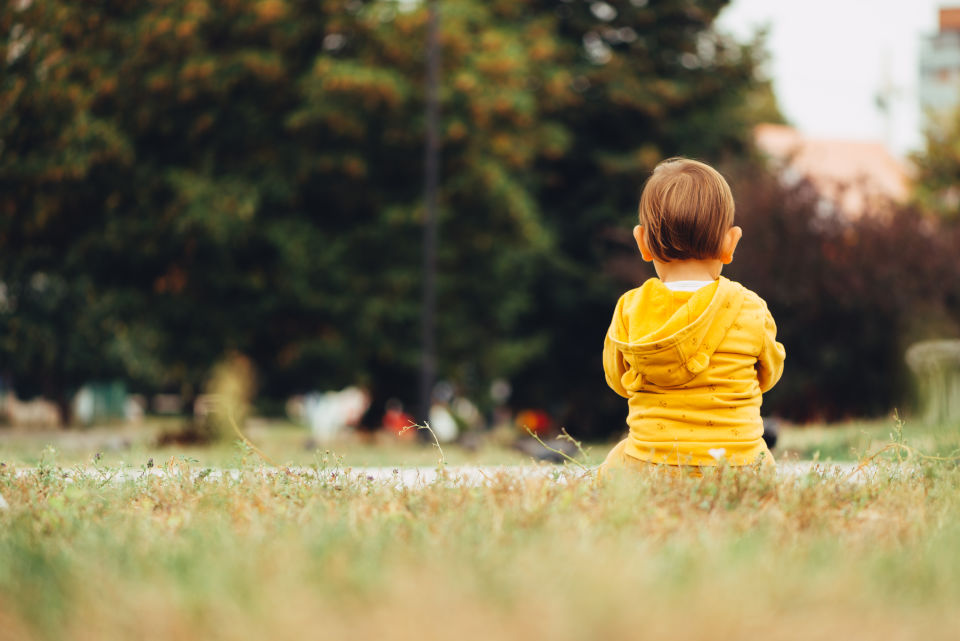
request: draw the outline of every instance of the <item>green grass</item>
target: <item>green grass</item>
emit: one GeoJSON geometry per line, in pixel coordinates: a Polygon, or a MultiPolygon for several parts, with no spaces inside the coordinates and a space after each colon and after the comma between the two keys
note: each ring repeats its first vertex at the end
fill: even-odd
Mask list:
{"type": "MultiPolygon", "coordinates": [[[[778,458],[829,461],[845,461],[858,460],[870,453],[876,451],[896,438],[896,421],[892,419],[866,420],[835,424],[786,427],[783,431],[775,453],[778,458]]],[[[902,436],[908,444],[927,454],[945,456],[960,449],[960,426],[926,426],[907,419],[903,424],[902,436]]]]}
{"type": "MultiPolygon", "coordinates": [[[[56,449],[58,463],[65,466],[88,464],[98,453],[104,465],[139,467],[151,458],[158,462],[174,457],[185,457],[205,466],[222,467],[235,462],[237,447],[233,440],[207,446],[156,446],[158,434],[176,428],[175,422],[154,420],[138,428],[102,428],[47,432],[16,431],[0,428],[0,461],[22,465],[36,465],[47,446],[56,449]]],[[[431,466],[437,463],[437,450],[428,444],[406,441],[384,434],[365,439],[349,438],[321,446],[311,443],[306,429],[281,421],[255,421],[244,430],[251,440],[279,464],[311,465],[319,458],[342,458],[345,464],[353,466],[431,466]]],[[[889,443],[895,424],[891,418],[829,425],[787,426],[782,429],[778,446],[774,453],[778,460],[854,461],[889,443]]],[[[452,444],[444,445],[445,460],[451,465],[519,465],[529,463],[531,458],[508,446],[510,438],[494,438],[475,450],[452,444]]],[[[948,429],[922,426],[907,420],[903,433],[908,443],[930,454],[946,454],[960,449],[960,428],[948,429]]],[[[588,443],[583,461],[589,465],[598,465],[614,443],[588,443]]]]}
{"type": "MultiPolygon", "coordinates": [[[[391,440],[339,442],[332,451],[305,446],[307,433],[289,425],[253,425],[246,431],[273,459],[305,466],[304,472],[267,471],[253,452],[229,443],[203,448],[156,448],[152,438],[166,426],[153,424],[135,431],[98,430],[61,434],[0,433],[0,491],[11,507],[0,511],[0,641],[167,639],[507,639],[766,638],[954,639],[960,620],[960,470],[956,462],[917,461],[897,466],[891,451],[877,460],[861,484],[836,477],[779,478],[724,470],[700,480],[655,474],[598,480],[578,472],[565,481],[498,475],[479,488],[444,480],[416,489],[342,477],[342,466],[437,465],[436,448],[391,440]],[[150,460],[167,474],[116,483],[108,479],[120,466],[146,469],[150,460]],[[203,475],[212,465],[239,469],[239,478],[203,475]],[[119,435],[130,447],[110,450],[119,435]]],[[[778,459],[854,460],[899,438],[893,421],[784,429],[778,459]]],[[[521,464],[529,460],[514,450],[491,444],[475,451],[444,445],[447,464],[521,464]]],[[[901,437],[925,453],[945,453],[958,444],[956,431],[914,428],[908,421],[901,437]]],[[[599,463],[611,444],[590,447],[586,462],[599,463]]]]}
{"type": "MultiPolygon", "coordinates": [[[[103,428],[41,432],[0,430],[0,461],[36,466],[46,448],[51,447],[56,451],[58,463],[68,466],[89,463],[97,454],[104,465],[140,466],[150,459],[161,461],[173,457],[185,457],[206,466],[222,467],[236,462],[237,448],[235,439],[209,445],[163,446],[155,445],[161,432],[176,428],[171,422],[152,423],[136,428],[103,428]]],[[[254,443],[279,464],[308,465],[325,456],[329,459],[340,457],[350,466],[432,466],[438,462],[437,450],[428,444],[381,434],[368,438],[351,437],[324,446],[313,443],[307,430],[282,421],[268,422],[260,421],[246,428],[245,432],[254,443]]],[[[454,465],[516,465],[530,463],[530,458],[505,445],[492,442],[474,450],[452,444],[443,446],[447,463],[454,465]]],[[[605,444],[588,452],[592,458],[603,459],[605,444]]]]}
{"type": "Polygon", "coordinates": [[[19,476],[13,463],[0,468],[0,490],[11,506],[0,514],[0,639],[35,640],[84,639],[500,639],[773,638],[953,639],[960,623],[960,472],[954,464],[891,469],[886,462],[862,485],[812,476],[788,481],[727,470],[700,480],[654,474],[607,480],[496,477],[485,487],[464,487],[444,480],[421,489],[398,489],[377,482],[344,480],[333,467],[320,467],[305,474],[268,473],[235,455],[232,465],[243,470],[240,479],[197,477],[200,466],[176,458],[159,463],[168,474],[118,484],[104,481],[109,467],[65,481],[61,468],[47,462],[19,476]]]}

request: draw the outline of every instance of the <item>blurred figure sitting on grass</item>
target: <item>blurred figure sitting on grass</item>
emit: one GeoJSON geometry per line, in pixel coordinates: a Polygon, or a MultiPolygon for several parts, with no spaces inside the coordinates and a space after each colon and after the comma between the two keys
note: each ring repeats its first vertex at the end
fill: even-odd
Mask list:
{"type": "Polygon", "coordinates": [[[369,407],[371,401],[369,392],[365,389],[354,386],[349,386],[340,391],[312,392],[303,396],[296,396],[287,400],[286,413],[292,420],[306,424],[311,430],[313,443],[326,445],[337,441],[359,427],[361,419],[369,407]]]}
{"type": "Polygon", "coordinates": [[[395,434],[396,436],[411,440],[415,440],[417,430],[410,430],[410,425],[416,425],[416,422],[412,415],[404,412],[403,405],[397,398],[392,398],[387,401],[384,415],[382,421],[382,428],[389,433],[395,434]]]}
{"type": "Polygon", "coordinates": [[[763,300],[755,293],[721,275],[722,266],[731,262],[743,230],[733,225],[734,200],[727,182],[716,170],[700,162],[675,157],[660,163],[646,183],[639,204],[639,224],[633,230],[643,260],[653,263],[659,278],[652,278],[619,298],[604,345],[603,362],[608,386],[628,400],[629,435],[610,452],[601,468],[601,475],[618,468],[640,469],[663,464],[669,471],[700,475],[700,468],[724,463],[731,466],[772,465],[774,461],[763,439],[763,425],[760,415],[762,394],[774,386],[782,375],[785,349],[776,339],[776,325],[763,300]]]}

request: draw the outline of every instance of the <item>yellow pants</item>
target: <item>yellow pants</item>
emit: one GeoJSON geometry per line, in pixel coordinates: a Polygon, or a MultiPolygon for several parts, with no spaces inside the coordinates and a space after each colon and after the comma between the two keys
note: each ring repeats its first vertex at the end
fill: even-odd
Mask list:
{"type": "Polygon", "coordinates": [[[702,478],[703,474],[699,466],[686,466],[662,465],[638,459],[627,454],[625,449],[629,439],[624,439],[614,446],[598,469],[598,478],[603,478],[615,470],[628,470],[646,472],[659,472],[668,474],[672,476],[687,476],[702,478]]]}
{"type": "MultiPolygon", "coordinates": [[[[650,472],[655,471],[677,477],[684,476],[696,478],[702,478],[704,469],[710,468],[694,465],[680,465],[658,464],[638,459],[628,455],[625,450],[629,439],[624,439],[613,448],[598,469],[598,477],[602,478],[613,470],[629,470],[650,472]]],[[[771,456],[764,456],[763,468],[772,467],[776,464],[771,456]]]]}

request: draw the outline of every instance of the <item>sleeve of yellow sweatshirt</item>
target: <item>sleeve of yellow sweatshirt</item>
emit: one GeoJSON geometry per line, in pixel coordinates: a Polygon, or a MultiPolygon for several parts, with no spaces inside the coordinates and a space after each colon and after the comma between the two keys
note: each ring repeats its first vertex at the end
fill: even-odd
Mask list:
{"type": "Polygon", "coordinates": [[[779,380],[783,372],[785,356],[785,350],[783,345],[776,341],[776,324],[770,312],[765,309],[764,330],[764,339],[756,366],[760,388],[763,393],[774,387],[779,380]]]}
{"type": "Polygon", "coordinates": [[[623,302],[622,296],[616,306],[611,324],[604,341],[603,356],[603,364],[606,381],[615,392],[623,397],[628,398],[628,394],[621,381],[628,367],[623,355],[611,341],[610,336],[626,336],[622,321],[621,314],[623,302]]]}

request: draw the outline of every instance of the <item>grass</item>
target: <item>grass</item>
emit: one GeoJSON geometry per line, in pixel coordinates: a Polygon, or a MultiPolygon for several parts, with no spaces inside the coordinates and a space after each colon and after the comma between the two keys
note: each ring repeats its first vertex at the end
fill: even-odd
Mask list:
{"type": "MultiPolygon", "coordinates": [[[[878,450],[897,438],[897,421],[892,419],[854,421],[824,425],[814,425],[799,427],[788,427],[783,430],[776,452],[778,458],[794,458],[802,460],[841,461],[851,461],[858,460],[867,454],[878,450]]],[[[907,420],[902,426],[902,437],[913,446],[930,455],[947,455],[960,449],[960,426],[926,426],[907,420]]]]}
{"type": "MultiPolygon", "coordinates": [[[[0,428],[0,461],[36,466],[46,446],[55,447],[61,465],[87,464],[98,452],[104,465],[139,466],[151,458],[157,461],[183,456],[206,466],[228,466],[236,459],[236,445],[232,441],[206,446],[173,446],[159,447],[155,444],[158,433],[176,427],[169,421],[152,421],[143,426],[132,428],[106,427],[55,432],[16,431],[0,428]]],[[[283,421],[254,421],[243,430],[270,458],[282,464],[310,465],[329,448],[351,466],[433,466],[437,459],[436,449],[431,446],[382,434],[370,439],[347,438],[325,446],[311,443],[306,429],[283,421]]],[[[890,442],[894,424],[891,418],[838,424],[783,427],[775,454],[778,459],[854,461],[890,442]]],[[[475,449],[469,449],[453,444],[442,446],[449,465],[518,465],[530,463],[529,457],[497,440],[493,440],[475,449]]],[[[947,454],[960,448],[960,429],[925,428],[908,421],[904,428],[904,436],[913,445],[929,453],[947,454]]],[[[588,444],[582,460],[589,465],[598,465],[612,446],[611,442],[588,444]]]]}
{"type": "MultiPolygon", "coordinates": [[[[249,451],[230,447],[190,455],[148,449],[120,452],[130,466],[146,468],[146,454],[168,474],[115,483],[107,480],[120,464],[105,456],[65,477],[78,453],[35,456],[0,449],[0,491],[11,507],[0,512],[0,640],[240,639],[466,639],[809,638],[953,639],[960,623],[960,470],[954,462],[899,466],[888,456],[880,459],[861,484],[817,475],[788,479],[723,470],[699,480],[655,474],[598,480],[578,474],[558,480],[498,475],[479,488],[444,480],[416,489],[342,476],[340,464],[376,464],[422,452],[422,465],[436,465],[436,448],[407,445],[397,449],[357,443],[342,457],[311,452],[307,470],[267,472],[249,451]],[[237,478],[203,474],[214,462],[241,470],[237,478]]],[[[876,438],[887,425],[850,425],[818,447],[822,454],[876,438]]],[[[274,457],[300,456],[302,435],[250,435],[274,457]],[[289,451],[270,438],[292,438],[289,451]]],[[[446,462],[516,455],[499,449],[476,455],[444,446],[446,462]]],[[[813,447],[815,430],[783,435],[790,448],[813,447]]]]}
{"type": "Polygon", "coordinates": [[[246,464],[239,478],[198,478],[196,466],[173,458],[163,464],[168,478],[148,477],[120,484],[109,483],[95,470],[67,482],[59,467],[46,463],[20,476],[10,464],[0,471],[0,488],[11,508],[0,513],[0,639],[262,639],[343,638],[364,639],[691,638],[826,638],[854,634],[876,638],[951,638],[960,623],[956,603],[960,596],[960,473],[955,466],[923,466],[906,475],[880,471],[862,485],[811,476],[788,482],[729,470],[702,480],[653,475],[609,480],[496,477],[483,487],[463,487],[445,480],[415,491],[364,480],[350,481],[322,466],[303,474],[269,474],[246,464]]]}
{"type": "MultiPolygon", "coordinates": [[[[212,445],[156,446],[157,437],[160,432],[171,428],[171,424],[151,422],[145,426],[119,429],[107,427],[61,432],[18,432],[0,429],[0,461],[13,462],[22,465],[37,465],[46,446],[56,449],[59,463],[69,466],[88,463],[98,453],[104,465],[138,466],[150,459],[162,461],[172,457],[186,457],[206,466],[227,466],[236,462],[237,443],[229,440],[212,445]]],[[[400,439],[383,433],[369,439],[349,438],[327,445],[313,444],[306,429],[284,422],[254,422],[244,430],[251,440],[271,458],[282,464],[310,465],[329,450],[353,466],[431,466],[437,463],[436,448],[411,439],[400,439]]],[[[444,453],[450,465],[517,465],[531,462],[528,457],[508,447],[492,444],[474,450],[454,445],[444,444],[444,453]]],[[[603,451],[590,453],[602,459],[603,451]]]]}

